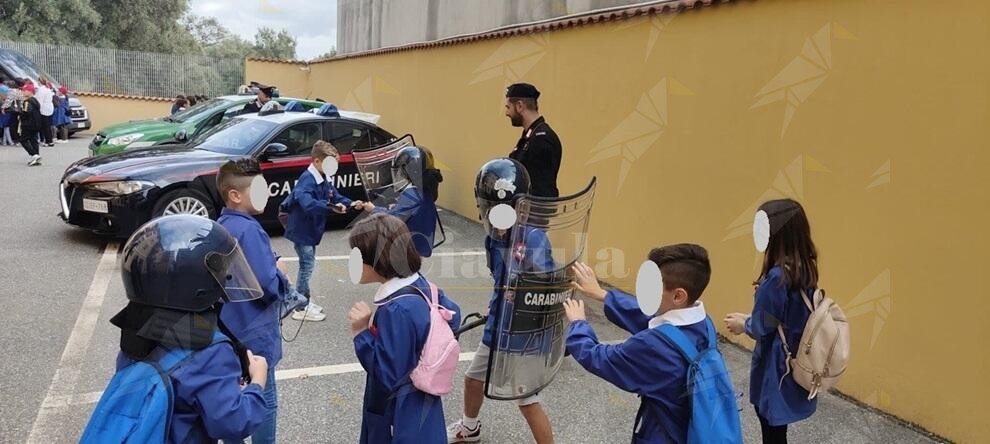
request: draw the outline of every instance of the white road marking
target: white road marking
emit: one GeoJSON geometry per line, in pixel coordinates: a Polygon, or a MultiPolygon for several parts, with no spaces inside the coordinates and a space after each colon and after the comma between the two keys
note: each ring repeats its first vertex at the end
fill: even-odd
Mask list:
{"type": "MultiPolygon", "coordinates": [[[[454,257],[477,256],[482,256],[486,254],[484,251],[465,251],[463,252],[442,252],[433,254],[432,257],[454,257]]],[[[349,259],[349,255],[336,255],[334,256],[316,256],[315,260],[319,261],[324,260],[343,260],[345,261],[349,259]]],[[[279,260],[289,262],[298,262],[299,258],[297,257],[281,257],[279,260]]]]}
{"type": "Polygon", "coordinates": [[[50,385],[32,426],[27,442],[29,444],[54,442],[58,436],[52,432],[58,432],[62,425],[60,421],[60,410],[65,407],[75,398],[70,392],[78,382],[86,352],[94,332],[108,286],[116,268],[117,253],[118,245],[114,242],[110,242],[105,247],[91,284],[64,349],[50,385]]]}
{"type": "MultiPolygon", "coordinates": [[[[342,374],[360,372],[364,370],[360,363],[349,363],[345,364],[340,364],[296,369],[280,370],[276,370],[276,380],[281,381],[295,379],[304,379],[312,377],[342,374]]],[[[69,394],[60,395],[52,401],[62,407],[69,406],[83,405],[96,403],[102,395],[103,391],[98,391],[73,395],[69,394]]],[[[459,361],[463,362],[472,360],[475,356],[475,352],[468,352],[459,354],[459,361]]]]}

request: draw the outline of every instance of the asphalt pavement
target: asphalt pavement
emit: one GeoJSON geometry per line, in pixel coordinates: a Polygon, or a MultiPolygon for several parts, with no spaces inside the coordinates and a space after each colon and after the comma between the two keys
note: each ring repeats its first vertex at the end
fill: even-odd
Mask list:
{"type": "MultiPolygon", "coordinates": [[[[120,243],[68,226],[58,218],[58,181],[68,164],[86,155],[87,136],[79,135],[69,143],[42,149],[43,166],[27,167],[27,156],[20,147],[0,146],[0,172],[4,217],[0,218],[0,283],[0,346],[3,361],[0,379],[0,443],[75,443],[99,395],[112,375],[119,333],[108,321],[126,302],[116,256],[120,243]]],[[[354,354],[345,313],[356,300],[371,301],[374,287],[352,285],[347,278],[346,230],[328,231],[317,251],[319,258],[311,286],[317,302],[326,308],[326,321],[301,323],[287,319],[282,330],[289,339],[299,330],[294,342],[284,344],[285,357],[279,365],[279,442],[352,443],[358,440],[364,376],[354,354]]],[[[552,385],[542,394],[559,443],[628,443],[639,399],[589,374],[568,357],[552,385]]],[[[424,272],[460,304],[464,313],[485,311],[492,283],[482,254],[482,228],[472,221],[448,212],[442,212],[449,239],[424,266],[424,272]]],[[[791,442],[865,443],[870,442],[931,442],[928,437],[896,421],[835,396],[825,394],[813,419],[791,426],[791,442]]],[[[484,442],[500,443],[532,442],[525,422],[513,403],[488,401],[483,406],[484,442]]],[[[747,401],[749,352],[724,343],[721,348],[740,394],[741,417],[747,442],[759,442],[759,424],[747,401]]],[[[598,305],[589,306],[589,316],[602,341],[620,341],[627,335],[606,322],[598,305]]],[[[443,400],[448,422],[459,419],[463,400],[460,382],[468,361],[460,363],[455,391],[443,400]]],[[[277,235],[272,239],[275,250],[286,258],[294,280],[297,264],[291,243],[277,235]]],[[[461,337],[462,353],[473,352],[480,338],[480,328],[461,337]]]]}

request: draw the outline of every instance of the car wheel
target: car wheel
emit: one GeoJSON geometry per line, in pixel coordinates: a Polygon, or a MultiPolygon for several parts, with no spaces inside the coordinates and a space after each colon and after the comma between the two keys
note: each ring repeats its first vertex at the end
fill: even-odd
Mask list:
{"type": "Polygon", "coordinates": [[[213,219],[215,216],[215,210],[211,202],[200,193],[192,190],[183,188],[174,190],[161,197],[157,202],[153,210],[153,216],[155,218],[167,215],[182,214],[190,214],[213,219]]]}

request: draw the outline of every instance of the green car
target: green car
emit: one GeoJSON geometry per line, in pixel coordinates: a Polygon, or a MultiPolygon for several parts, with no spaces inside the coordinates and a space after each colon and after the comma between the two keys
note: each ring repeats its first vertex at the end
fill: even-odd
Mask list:
{"type": "MultiPolygon", "coordinates": [[[[89,145],[90,155],[95,156],[117,153],[130,149],[136,149],[155,145],[183,143],[224,121],[240,114],[245,105],[255,100],[256,95],[232,95],[214,98],[167,117],[155,119],[131,121],[109,126],[99,131],[89,145]]],[[[284,105],[295,100],[307,110],[319,107],[325,103],[301,99],[280,97],[272,99],[284,105]]]]}

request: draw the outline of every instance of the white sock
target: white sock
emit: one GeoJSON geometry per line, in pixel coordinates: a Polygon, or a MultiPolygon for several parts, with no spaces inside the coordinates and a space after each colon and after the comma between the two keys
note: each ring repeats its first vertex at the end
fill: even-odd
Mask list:
{"type": "Polygon", "coordinates": [[[464,415],[461,422],[467,429],[471,430],[475,430],[479,426],[479,422],[478,418],[470,418],[464,415]]]}

